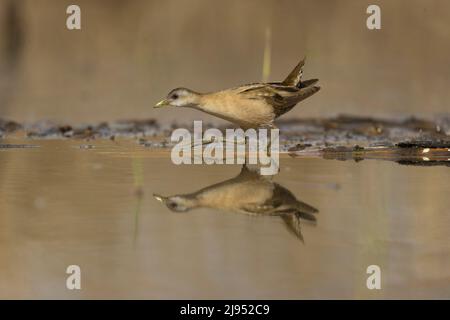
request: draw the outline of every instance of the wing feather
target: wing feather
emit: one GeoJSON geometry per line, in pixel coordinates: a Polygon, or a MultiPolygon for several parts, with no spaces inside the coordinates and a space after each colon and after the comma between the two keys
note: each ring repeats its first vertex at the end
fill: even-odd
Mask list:
{"type": "Polygon", "coordinates": [[[257,83],[248,85],[239,87],[238,94],[244,95],[249,99],[259,99],[263,100],[274,108],[275,116],[279,116],[289,111],[299,102],[305,99],[320,90],[320,87],[311,85],[310,86],[301,88],[293,86],[286,86],[279,83],[257,83]]]}
{"type": "Polygon", "coordinates": [[[287,77],[282,83],[283,85],[288,86],[299,86],[303,73],[303,67],[305,63],[305,58],[303,58],[290,73],[287,77]]]}

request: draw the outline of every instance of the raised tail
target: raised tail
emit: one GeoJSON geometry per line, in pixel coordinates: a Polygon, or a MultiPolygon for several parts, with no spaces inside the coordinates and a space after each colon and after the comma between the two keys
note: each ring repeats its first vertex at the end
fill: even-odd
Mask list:
{"type": "Polygon", "coordinates": [[[297,204],[297,208],[296,215],[305,220],[312,221],[310,222],[315,222],[316,220],[315,213],[316,215],[319,211],[319,210],[303,202],[298,200],[297,204]]]}
{"type": "Polygon", "coordinates": [[[303,88],[308,87],[317,83],[318,79],[313,79],[302,81],[301,81],[303,73],[303,68],[305,63],[306,57],[300,61],[281,84],[287,86],[294,86],[299,88],[303,88]]]}
{"type": "Polygon", "coordinates": [[[301,81],[298,86],[300,88],[305,88],[313,85],[317,83],[318,81],[318,79],[308,79],[310,80],[301,81]]]}
{"type": "Polygon", "coordinates": [[[309,206],[301,202],[302,205],[298,208],[302,208],[302,210],[299,209],[294,211],[283,214],[281,216],[288,230],[294,234],[294,235],[303,242],[305,241],[301,232],[301,220],[305,220],[311,224],[315,225],[317,220],[313,213],[319,212],[314,208],[309,206]],[[307,207],[302,206],[306,205],[307,207]]]}
{"type": "Polygon", "coordinates": [[[290,73],[287,77],[282,83],[282,85],[289,86],[298,86],[301,82],[301,80],[303,72],[303,65],[304,67],[306,57],[302,59],[290,73]]]}

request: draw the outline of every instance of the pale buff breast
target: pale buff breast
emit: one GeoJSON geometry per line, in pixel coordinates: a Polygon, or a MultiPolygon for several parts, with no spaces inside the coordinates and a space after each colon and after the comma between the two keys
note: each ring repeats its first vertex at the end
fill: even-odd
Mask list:
{"type": "Polygon", "coordinates": [[[233,211],[238,211],[249,204],[254,205],[262,205],[272,198],[274,186],[270,182],[262,180],[252,180],[244,182],[230,183],[217,188],[208,190],[198,196],[199,201],[202,206],[213,208],[223,209],[233,211]]]}
{"type": "Polygon", "coordinates": [[[273,122],[275,116],[272,107],[263,100],[255,99],[249,99],[245,96],[236,94],[232,91],[222,91],[220,92],[208,94],[202,97],[202,102],[199,108],[203,111],[239,125],[244,128],[256,127],[260,126],[269,125],[273,122]]]}

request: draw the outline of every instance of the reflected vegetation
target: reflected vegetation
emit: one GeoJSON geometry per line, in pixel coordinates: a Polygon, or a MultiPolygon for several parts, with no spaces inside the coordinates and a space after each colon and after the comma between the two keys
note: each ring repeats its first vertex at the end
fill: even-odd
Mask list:
{"type": "Polygon", "coordinates": [[[136,158],[132,158],[132,170],[134,185],[134,193],[136,200],[134,208],[134,233],[133,242],[135,245],[138,236],[139,228],[139,216],[141,211],[143,195],[144,195],[143,190],[143,168],[142,159],[136,158]]]}
{"type": "Polygon", "coordinates": [[[256,216],[279,216],[284,222],[287,229],[299,239],[303,242],[304,240],[301,231],[301,220],[314,224],[317,222],[315,214],[319,211],[312,206],[301,201],[296,198],[291,191],[277,183],[273,182],[273,176],[264,176],[259,174],[258,171],[244,164],[239,174],[235,177],[188,194],[178,194],[170,196],[163,196],[158,194],[154,194],[155,198],[166,205],[172,212],[187,212],[192,209],[201,208],[211,208],[224,210],[230,212],[234,212],[256,216]]]}

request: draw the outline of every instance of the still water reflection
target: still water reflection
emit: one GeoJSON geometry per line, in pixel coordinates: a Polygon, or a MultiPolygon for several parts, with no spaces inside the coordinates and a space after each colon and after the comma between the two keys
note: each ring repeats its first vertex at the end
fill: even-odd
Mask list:
{"type": "Polygon", "coordinates": [[[171,211],[178,212],[185,212],[195,208],[207,208],[222,209],[249,215],[262,216],[266,215],[279,216],[284,222],[288,230],[289,230],[303,242],[300,226],[300,219],[306,220],[312,222],[316,221],[314,214],[318,212],[317,209],[297,199],[290,191],[278,184],[272,181],[273,176],[267,177],[257,173],[259,169],[251,170],[244,164],[239,175],[233,178],[207,187],[189,194],[182,194],[165,197],[157,194],[153,194],[157,200],[163,202],[171,211]]]}
{"type": "MultiPolygon", "coordinates": [[[[450,197],[450,175],[447,167],[414,167],[372,160],[359,162],[281,157],[281,172],[269,180],[237,166],[173,166],[167,152],[149,150],[132,141],[90,141],[90,148],[80,141],[48,141],[28,140],[23,142],[41,147],[0,150],[0,298],[382,298],[450,298],[450,197]],[[174,214],[153,197],[154,192],[160,195],[203,195],[203,202],[193,210],[180,214],[174,214]],[[66,267],[72,264],[80,265],[82,272],[82,291],[66,290],[66,267]],[[382,271],[382,290],[371,291],[366,288],[367,265],[378,264],[382,271]],[[307,220],[301,219],[303,243],[286,231],[286,217],[297,220],[301,217],[318,217],[316,225],[309,225],[307,220]],[[300,199],[321,210],[317,215],[300,199]],[[228,212],[257,213],[252,216],[228,212]]],[[[158,197],[168,205],[174,197],[158,197]]]]}

